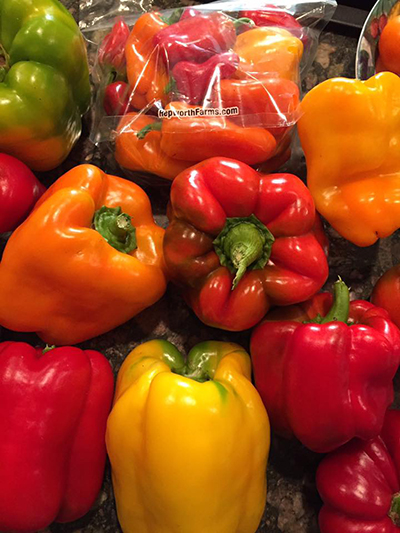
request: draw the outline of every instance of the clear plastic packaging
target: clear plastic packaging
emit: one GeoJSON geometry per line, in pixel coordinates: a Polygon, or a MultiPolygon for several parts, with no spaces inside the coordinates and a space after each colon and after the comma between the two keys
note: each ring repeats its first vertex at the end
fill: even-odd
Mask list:
{"type": "Polygon", "coordinates": [[[138,15],[136,5],[126,1],[115,2],[109,12],[104,15],[104,1],[102,12],[96,13],[96,0],[81,7],[81,27],[88,39],[98,45],[94,66],[96,97],[91,138],[96,144],[103,143],[114,152],[117,163],[135,178],[141,178],[152,184],[172,179],[184,169],[213,156],[233,157],[255,167],[273,171],[289,158],[292,130],[300,115],[300,82],[313,58],[320,31],[333,14],[336,4],[335,0],[299,1],[294,4],[279,2],[260,7],[260,2],[215,2],[199,6],[157,11],[146,5],[150,10],[138,15]]]}

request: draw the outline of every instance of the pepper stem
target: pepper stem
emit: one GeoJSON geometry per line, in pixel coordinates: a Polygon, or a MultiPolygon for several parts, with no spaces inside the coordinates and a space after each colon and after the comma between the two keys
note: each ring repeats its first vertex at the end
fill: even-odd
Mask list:
{"type": "Polygon", "coordinates": [[[170,25],[174,24],[180,21],[181,18],[185,8],[177,8],[172,11],[171,16],[167,16],[161,17],[162,20],[165,24],[170,25]]]}
{"type": "Polygon", "coordinates": [[[137,132],[137,136],[140,140],[144,139],[147,134],[152,131],[160,131],[162,127],[162,122],[160,121],[158,122],[154,122],[150,124],[147,125],[137,132]]]}
{"type": "Polygon", "coordinates": [[[334,322],[338,321],[346,323],[348,322],[350,302],[350,298],[349,289],[339,276],[339,280],[335,282],[334,287],[334,298],[333,303],[329,311],[325,317],[321,317],[319,314],[315,319],[307,322],[308,323],[325,324],[330,322],[334,322]]]}
{"type": "Polygon", "coordinates": [[[136,237],[136,229],[132,225],[130,216],[122,212],[121,207],[111,208],[104,206],[94,213],[94,229],[100,233],[110,245],[119,251],[127,254],[137,248],[136,237]]]}
{"type": "Polygon", "coordinates": [[[227,218],[225,226],[213,243],[216,252],[220,260],[221,265],[226,267],[235,274],[232,286],[233,291],[249,267],[252,270],[263,268],[268,261],[271,254],[271,250],[275,239],[271,233],[266,227],[254,214],[249,217],[243,217],[227,218]]]}
{"type": "Polygon", "coordinates": [[[236,19],[233,23],[236,30],[242,25],[247,25],[253,28],[256,24],[255,23],[252,19],[245,17],[241,17],[243,18],[236,19]]]}
{"type": "Polygon", "coordinates": [[[400,527],[400,493],[395,493],[393,496],[390,510],[388,514],[389,517],[392,521],[396,527],[400,527]]]}

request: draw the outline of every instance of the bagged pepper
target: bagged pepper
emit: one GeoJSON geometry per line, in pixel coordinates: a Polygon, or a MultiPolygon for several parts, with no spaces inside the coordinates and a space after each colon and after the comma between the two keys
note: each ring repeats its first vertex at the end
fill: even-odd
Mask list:
{"type": "Polygon", "coordinates": [[[118,177],[107,175],[93,165],[80,165],[57,180],[40,199],[28,219],[13,233],[6,246],[0,266],[0,325],[16,331],[34,331],[48,344],[75,344],[115,328],[158,300],[165,291],[166,281],[163,269],[162,243],[165,231],[154,223],[149,199],[143,190],[133,183],[118,177]]]}
{"type": "Polygon", "coordinates": [[[126,358],[119,371],[113,407],[107,423],[106,443],[112,469],[113,484],[119,522],[124,533],[205,533],[255,533],[264,510],[266,499],[266,470],[270,438],[268,418],[259,396],[251,382],[251,367],[249,355],[237,344],[212,341],[200,343],[190,351],[186,362],[175,346],[165,340],[154,340],[136,347],[126,358]]]}

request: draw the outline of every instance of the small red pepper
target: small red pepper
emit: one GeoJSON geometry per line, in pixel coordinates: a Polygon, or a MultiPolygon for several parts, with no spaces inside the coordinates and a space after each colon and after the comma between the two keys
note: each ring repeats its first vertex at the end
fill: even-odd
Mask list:
{"type": "Polygon", "coordinates": [[[0,153],[0,234],[14,230],[28,215],[33,208],[36,202],[46,189],[37,179],[28,167],[23,163],[17,159],[9,155],[0,153]]]}
{"type": "Polygon", "coordinates": [[[200,14],[196,16],[191,16],[184,19],[163,29],[154,36],[153,40],[154,46],[161,47],[166,64],[171,68],[180,61],[191,61],[202,63],[214,55],[223,53],[231,49],[236,39],[236,31],[234,21],[226,15],[220,12],[213,12],[208,14],[200,14]]]}
{"type": "Polygon", "coordinates": [[[400,526],[400,411],[389,410],[386,414],[383,427],[379,436],[369,441],[354,440],[341,448],[325,457],[319,465],[316,478],[318,490],[324,502],[319,518],[320,533],[398,533],[400,526]]]}
{"type": "Polygon", "coordinates": [[[110,33],[105,36],[99,48],[98,57],[98,61],[101,67],[104,69],[110,68],[120,74],[124,74],[126,65],[125,54],[125,46],[129,36],[130,32],[129,28],[122,18],[123,17],[118,17],[110,33]]]}
{"type": "Polygon", "coordinates": [[[130,103],[132,90],[126,82],[120,81],[109,84],[105,89],[103,105],[107,115],[112,116],[124,115],[135,109],[130,103]]]}
{"type": "Polygon", "coordinates": [[[393,401],[393,378],[399,366],[400,354],[400,333],[385,311],[365,301],[358,300],[349,302],[349,292],[343,281],[335,283],[335,301],[330,293],[319,294],[307,302],[269,313],[264,321],[253,332],[251,342],[251,352],[256,385],[269,414],[272,427],[280,434],[287,437],[294,436],[313,451],[324,453],[337,448],[355,437],[369,439],[378,435],[381,430],[386,410],[393,401]]]}
{"type": "MultiPolygon", "coordinates": [[[[266,6],[257,10],[244,10],[239,13],[240,18],[246,18],[251,20],[259,27],[278,27],[286,29],[304,42],[306,40],[305,29],[297,20],[294,16],[278,7],[273,5],[264,5],[266,6]]],[[[246,30],[245,26],[239,30],[246,30]]]]}
{"type": "Polygon", "coordinates": [[[374,287],[371,297],[372,303],[385,309],[389,314],[392,321],[400,328],[400,265],[395,265],[383,274],[374,287]]]}
{"type": "Polygon", "coordinates": [[[113,395],[114,381],[110,363],[99,352],[71,347],[56,348],[46,352],[24,343],[6,342],[0,344],[0,504],[0,531],[7,532],[31,533],[48,527],[53,521],[68,522],[78,519],[90,510],[101,487],[106,457],[105,440],[106,423],[113,395]]]}
{"type": "Polygon", "coordinates": [[[214,85],[218,91],[219,80],[232,77],[235,73],[239,64],[239,58],[237,54],[230,52],[226,52],[221,54],[217,54],[201,64],[187,61],[182,61],[176,64],[172,70],[172,76],[170,80],[174,92],[176,87],[177,98],[193,105],[202,103],[208,92],[210,99],[214,85]]]}

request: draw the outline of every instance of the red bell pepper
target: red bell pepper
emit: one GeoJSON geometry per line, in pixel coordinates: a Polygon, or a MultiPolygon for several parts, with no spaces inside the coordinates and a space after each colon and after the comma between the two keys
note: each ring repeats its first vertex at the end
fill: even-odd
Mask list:
{"type": "Polygon", "coordinates": [[[164,256],[171,278],[184,289],[185,298],[199,318],[206,324],[228,330],[239,331],[252,327],[262,319],[271,305],[286,305],[307,299],[320,289],[328,275],[327,259],[315,233],[316,216],[313,201],[308,190],[298,177],[288,174],[263,175],[237,160],[216,157],[209,159],[182,172],[174,181],[171,189],[170,222],[164,241],[164,256]]]}
{"type": "Polygon", "coordinates": [[[387,271],[378,281],[374,288],[371,298],[372,303],[385,309],[389,314],[392,321],[400,328],[400,265],[396,265],[387,271]]]}
{"type": "Polygon", "coordinates": [[[268,314],[265,320],[254,330],[251,340],[251,352],[256,385],[269,414],[272,427],[280,434],[287,437],[295,436],[306,446],[316,452],[328,452],[344,444],[353,438],[370,439],[380,433],[386,410],[393,400],[393,378],[398,368],[400,359],[400,333],[385,311],[365,301],[357,300],[349,303],[349,292],[343,281],[335,283],[335,301],[329,293],[319,294],[307,302],[268,314]]]}
{"type": "Polygon", "coordinates": [[[389,410],[386,415],[382,431],[379,436],[369,441],[354,440],[341,448],[325,457],[320,464],[317,473],[317,487],[325,505],[324,504],[319,516],[320,533],[398,533],[400,526],[400,411],[389,410]]]}
{"type": "Polygon", "coordinates": [[[118,17],[110,33],[105,36],[99,48],[98,57],[98,61],[103,70],[107,70],[108,69],[113,71],[118,75],[124,75],[126,66],[125,52],[125,48],[130,32],[128,25],[124,21],[121,17],[118,17]]]}
{"type": "Polygon", "coordinates": [[[201,63],[207,60],[214,55],[228,51],[234,45],[236,38],[236,31],[234,21],[226,15],[220,12],[212,12],[205,14],[200,13],[196,16],[188,16],[182,19],[178,22],[163,29],[154,36],[153,40],[154,46],[161,47],[166,64],[171,68],[180,61],[192,61],[201,63]]]}
{"type": "Polygon", "coordinates": [[[211,97],[213,86],[218,90],[220,80],[232,77],[235,73],[239,64],[239,58],[237,54],[229,52],[215,55],[203,63],[200,64],[187,61],[181,61],[174,66],[170,80],[173,92],[176,90],[178,99],[183,100],[190,104],[202,104],[208,91],[208,98],[211,97]]]}
{"type": "Polygon", "coordinates": [[[111,406],[113,391],[113,375],[109,362],[98,352],[81,350],[74,347],[55,348],[45,353],[24,343],[3,342],[0,346],[0,531],[7,532],[30,533],[46,528],[54,521],[65,522],[76,520],[89,511],[101,486],[106,456],[105,441],[106,420],[111,406]]]}
{"type": "Polygon", "coordinates": [[[134,107],[130,105],[132,90],[126,82],[118,81],[110,84],[106,87],[104,97],[103,105],[107,115],[112,116],[124,115],[130,112],[134,111],[134,107]]]}
{"type": "Polygon", "coordinates": [[[44,192],[45,188],[26,165],[17,159],[9,155],[0,153],[0,234],[14,230],[28,215],[33,208],[36,202],[44,192]]]}

